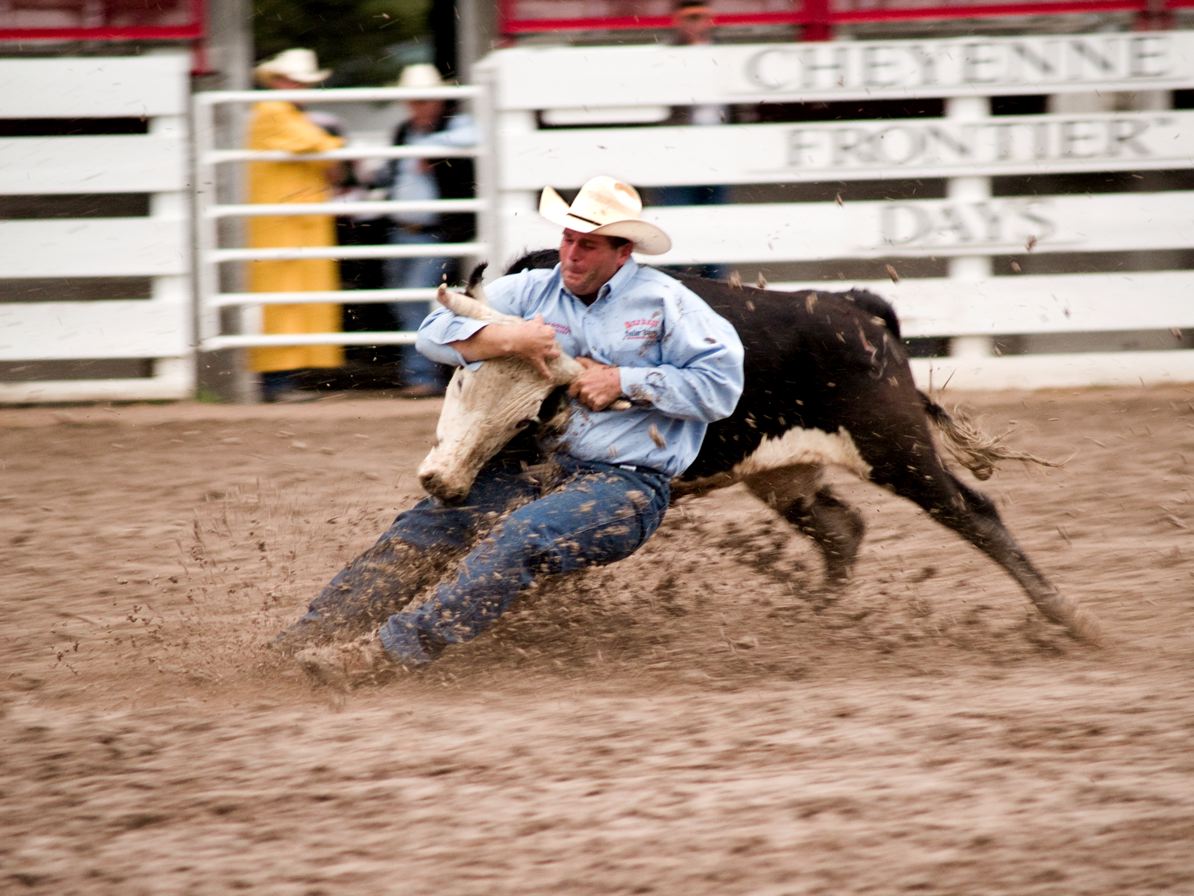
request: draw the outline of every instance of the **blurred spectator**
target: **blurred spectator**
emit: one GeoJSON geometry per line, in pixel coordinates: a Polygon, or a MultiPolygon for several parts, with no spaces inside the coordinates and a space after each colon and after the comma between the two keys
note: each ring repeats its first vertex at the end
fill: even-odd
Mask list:
{"type": "MultiPolygon", "coordinates": [[[[343,146],[344,140],[316,124],[297,103],[264,99],[252,108],[247,145],[248,149],[302,153],[324,152],[343,146]]],[[[317,203],[331,200],[333,178],[342,166],[326,161],[258,161],[248,165],[248,192],[250,203],[317,203]]],[[[310,369],[340,367],[344,351],[337,345],[256,347],[250,355],[251,369],[261,374],[262,399],[268,402],[303,399],[301,374],[310,369]]],[[[254,292],[285,292],[340,289],[335,259],[251,261],[249,268],[249,289],[254,292]]],[[[335,219],[330,215],[254,216],[247,222],[250,247],[318,247],[335,245],[335,219]]],[[[263,305],[262,328],[264,335],[340,332],[340,309],[336,303],[263,305]]],[[[254,74],[260,86],[267,89],[306,89],[326,79],[331,71],[318,69],[315,53],[306,49],[289,49],[257,65],[254,74]]]]}
{"type": "MultiPolygon", "coordinates": [[[[711,5],[703,0],[677,0],[673,6],[673,37],[671,43],[678,46],[696,46],[712,44],[715,24],[711,5]]],[[[724,185],[680,185],[662,188],[659,193],[658,204],[670,206],[693,206],[723,204],[728,196],[724,185]]],[[[715,104],[700,104],[697,105],[673,107],[667,124],[678,125],[711,126],[731,121],[732,107],[715,104]]],[[[689,272],[716,279],[724,275],[724,269],[715,263],[682,269],[689,272]]]]}
{"type": "MultiPolygon", "coordinates": [[[[395,385],[392,373],[398,356],[396,346],[345,346],[344,351],[345,363],[336,376],[322,375],[320,385],[332,388],[388,388],[395,385]]],[[[337,213],[335,219],[335,241],[340,246],[376,246],[388,242],[389,217],[371,213],[337,213]]],[[[369,160],[339,162],[330,170],[334,204],[378,199],[371,185],[376,166],[370,171],[369,160]]],[[[394,324],[387,304],[366,302],[356,303],[347,295],[342,305],[341,324],[344,332],[379,332],[391,330],[394,324]]],[[[338,266],[341,289],[346,291],[382,289],[385,285],[384,259],[373,257],[340,259],[338,266]]],[[[341,119],[324,112],[310,111],[307,116],[334,136],[348,137],[341,119]]]]}
{"type": "Polygon", "coordinates": [[[705,0],[677,0],[673,5],[673,23],[674,37],[672,42],[676,45],[700,45],[713,43],[714,20],[711,4],[705,0]]]}
{"type": "MultiPolygon", "coordinates": [[[[396,200],[429,200],[475,197],[475,167],[472,158],[408,158],[391,160],[378,175],[377,186],[386,189],[389,198],[396,200]]],[[[392,145],[469,147],[477,143],[476,127],[470,115],[457,113],[454,104],[442,99],[417,99],[406,102],[407,118],[395,129],[392,145]]],[[[409,211],[392,213],[389,241],[394,245],[409,245],[466,242],[476,238],[475,215],[409,211]]],[[[434,256],[388,259],[386,263],[386,285],[390,288],[433,288],[446,277],[450,282],[458,279],[458,260],[434,256]]],[[[411,345],[402,347],[401,362],[402,394],[407,397],[428,397],[442,394],[450,371],[421,355],[411,345]]],[[[446,86],[434,64],[408,64],[394,87],[429,89],[446,86]]],[[[398,329],[415,332],[430,310],[430,302],[393,302],[390,307],[398,329]]]]}

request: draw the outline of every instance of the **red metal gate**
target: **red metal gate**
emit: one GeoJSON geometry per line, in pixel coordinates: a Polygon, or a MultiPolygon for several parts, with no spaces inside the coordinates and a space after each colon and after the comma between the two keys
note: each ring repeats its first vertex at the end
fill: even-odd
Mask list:
{"type": "MultiPolygon", "coordinates": [[[[1194,0],[1020,0],[1016,2],[987,2],[966,0],[945,4],[934,0],[834,0],[719,0],[714,4],[718,26],[725,28],[788,29],[800,40],[830,40],[838,27],[871,23],[923,22],[965,19],[1023,18],[1043,16],[1125,14],[1135,18],[1141,27],[1158,28],[1168,26],[1177,10],[1194,8],[1194,0]]],[[[500,0],[498,31],[508,43],[530,35],[554,32],[621,32],[671,28],[670,0],[632,4],[617,0],[581,0],[575,3],[538,0],[500,0]]]]}
{"type": "Polygon", "coordinates": [[[205,24],[204,0],[157,0],[152,5],[139,0],[6,0],[0,24],[0,41],[61,40],[100,41],[125,40],[150,41],[180,41],[199,40],[204,36],[205,24]]]}

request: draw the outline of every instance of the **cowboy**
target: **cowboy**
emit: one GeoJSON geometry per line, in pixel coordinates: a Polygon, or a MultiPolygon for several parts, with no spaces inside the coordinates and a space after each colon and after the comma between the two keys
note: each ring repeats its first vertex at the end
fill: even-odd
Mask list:
{"type": "MultiPolygon", "coordinates": [[[[432,200],[473,198],[476,191],[474,163],[470,158],[414,157],[390,160],[375,179],[375,186],[386,190],[390,199],[415,202],[432,200]]],[[[395,129],[391,143],[396,146],[429,146],[458,148],[471,147],[477,142],[476,126],[471,116],[457,111],[455,104],[444,99],[422,97],[406,101],[407,118],[395,129]]],[[[424,210],[394,212],[388,237],[392,244],[409,246],[472,241],[476,235],[475,216],[468,214],[445,214],[424,210]]],[[[459,275],[457,259],[434,254],[391,258],[385,261],[385,286],[394,289],[434,288],[441,282],[455,282],[459,275]]],[[[408,345],[399,349],[400,396],[411,398],[442,396],[449,371],[408,345]]],[[[406,66],[394,87],[429,90],[448,86],[435,66],[426,62],[406,66]]],[[[403,301],[390,303],[390,311],[399,330],[415,330],[431,310],[427,301],[403,301]]]]}
{"type": "Polygon", "coordinates": [[[486,288],[489,304],[522,322],[498,324],[457,316],[444,307],[432,312],[419,328],[418,349],[441,363],[468,365],[515,355],[547,374],[547,363],[562,350],[579,359],[585,370],[568,388],[572,412],[561,431],[538,444],[543,462],[531,466],[507,451],[482,470],[464,502],[451,506],[429,497],[398,517],[377,543],[340,572],[312,603],[308,613],[274,642],[283,649],[296,650],[302,667],[320,680],[348,685],[399,669],[427,665],[449,647],[481,635],[538,578],[611,563],[634,554],[658,528],[670,501],[669,483],[695,459],[708,423],[731,415],[743,388],[743,347],[734,329],[685,286],[657,269],[638,265],[633,254],[662,255],[672,247],[667,233],[642,217],[642,203],[635,188],[604,175],[586,181],[570,205],[550,186],[541,193],[539,214],[563,229],[558,266],[503,276],[486,288]],[[381,623],[377,630],[350,644],[301,646],[381,623]],[[610,409],[623,396],[633,402],[628,410],[610,409]]]}

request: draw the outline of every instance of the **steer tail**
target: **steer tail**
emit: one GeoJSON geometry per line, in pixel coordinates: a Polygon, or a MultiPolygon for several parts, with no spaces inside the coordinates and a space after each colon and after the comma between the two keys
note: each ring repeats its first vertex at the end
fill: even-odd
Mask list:
{"type": "Polygon", "coordinates": [[[1062,463],[1051,461],[1003,445],[1007,433],[997,436],[991,436],[982,431],[966,412],[956,407],[952,415],[925,393],[920,392],[922,403],[929,418],[939,431],[945,448],[952,457],[972,472],[977,479],[984,480],[990,478],[997,464],[1005,460],[1016,460],[1048,467],[1061,467],[1062,463]]]}

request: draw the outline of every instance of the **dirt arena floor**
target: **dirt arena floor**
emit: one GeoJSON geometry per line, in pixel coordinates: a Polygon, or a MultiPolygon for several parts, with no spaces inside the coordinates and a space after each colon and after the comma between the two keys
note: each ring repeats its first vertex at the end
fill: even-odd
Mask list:
{"type": "Polygon", "coordinates": [[[821,599],[816,551],[736,490],[675,508],[657,538],[628,562],[531,593],[487,636],[452,652],[425,673],[344,694],[315,686],[264,647],[334,572],[419,494],[413,470],[430,443],[438,404],[369,397],[270,407],[183,405],[0,409],[0,890],[6,893],[535,894],[1048,894],[1054,896],[1194,893],[1194,385],[1143,389],[952,396],[1019,448],[1069,462],[1055,470],[1009,465],[983,486],[1029,553],[1063,590],[1096,611],[1111,636],[1107,649],[1084,648],[1041,621],[1002,571],[907,504],[863,483],[842,483],[870,525],[855,581],[833,601],[821,599]]]}

